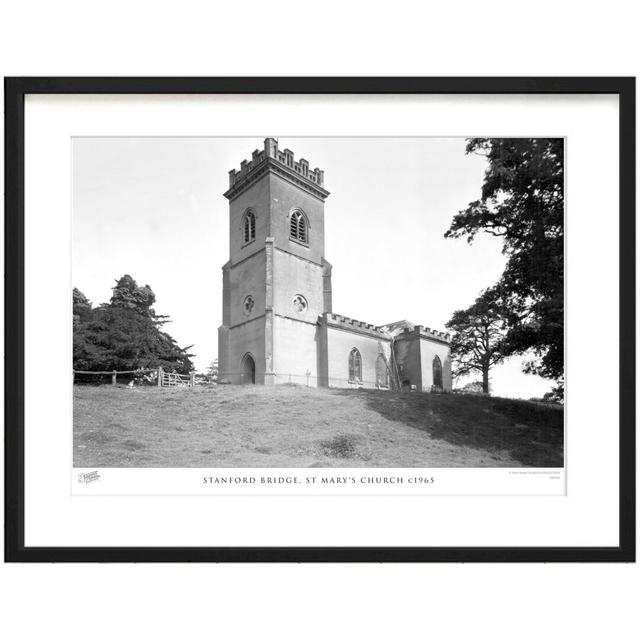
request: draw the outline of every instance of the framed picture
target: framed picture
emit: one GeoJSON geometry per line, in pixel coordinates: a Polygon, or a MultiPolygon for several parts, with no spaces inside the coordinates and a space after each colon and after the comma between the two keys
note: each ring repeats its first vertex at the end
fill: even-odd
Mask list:
{"type": "Polygon", "coordinates": [[[9,78],[5,79],[6,253],[6,560],[11,561],[440,562],[635,561],[635,80],[631,78],[9,78]]]}

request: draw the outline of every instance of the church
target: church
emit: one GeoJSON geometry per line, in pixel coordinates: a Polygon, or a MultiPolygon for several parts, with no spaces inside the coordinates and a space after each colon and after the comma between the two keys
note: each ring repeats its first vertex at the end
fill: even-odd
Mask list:
{"type": "Polygon", "coordinates": [[[403,320],[379,326],[334,313],[332,306],[332,267],[324,255],[324,205],[329,193],[324,187],[324,170],[310,168],[309,162],[303,158],[296,160],[293,151],[279,148],[276,138],[266,138],[263,149],[253,151],[251,159],[241,161],[239,170],[229,171],[229,187],[224,196],[229,200],[229,260],[223,267],[223,319],[218,331],[219,380],[234,384],[259,384],[270,385],[292,383],[313,386],[353,388],[403,389],[431,392],[451,390],[450,334],[403,320]]]}

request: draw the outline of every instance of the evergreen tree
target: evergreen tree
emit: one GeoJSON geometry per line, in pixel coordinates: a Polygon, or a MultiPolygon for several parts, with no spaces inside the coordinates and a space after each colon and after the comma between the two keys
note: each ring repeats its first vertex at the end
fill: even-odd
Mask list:
{"type": "Polygon", "coordinates": [[[131,276],[126,275],[116,283],[110,303],[93,309],[86,296],[75,288],[73,293],[74,319],[73,361],[75,370],[100,371],[145,369],[161,366],[167,370],[183,374],[191,372],[193,368],[189,347],[181,348],[169,334],[161,330],[161,325],[168,321],[165,316],[157,317],[151,306],[155,301],[155,295],[149,286],[139,287],[131,276]]]}
{"type": "Polygon", "coordinates": [[[126,274],[116,282],[116,286],[112,289],[113,293],[109,305],[114,308],[120,308],[131,309],[142,315],[153,317],[154,313],[151,308],[155,301],[155,295],[149,285],[139,287],[134,279],[130,275],[126,274]]]}

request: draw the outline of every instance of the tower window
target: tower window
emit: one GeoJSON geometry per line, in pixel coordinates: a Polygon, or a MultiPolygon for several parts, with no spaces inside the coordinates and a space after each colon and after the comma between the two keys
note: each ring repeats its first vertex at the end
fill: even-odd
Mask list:
{"type": "Polygon", "coordinates": [[[433,384],[435,387],[442,388],[443,384],[442,371],[442,366],[440,358],[436,355],[433,360],[433,384]]]}
{"type": "Polygon", "coordinates": [[[362,364],[361,355],[357,348],[353,348],[349,355],[349,382],[362,382],[362,364]]]}
{"type": "Polygon", "coordinates": [[[243,240],[245,244],[255,240],[256,222],[255,214],[252,210],[248,210],[245,214],[243,222],[243,240]]]}
{"type": "Polygon", "coordinates": [[[247,295],[243,303],[243,310],[244,314],[248,316],[252,313],[255,303],[254,299],[251,295],[247,295]]]}
{"type": "Polygon", "coordinates": [[[290,216],[290,238],[308,245],[308,222],[304,213],[300,210],[294,210],[290,216]]]}
{"type": "Polygon", "coordinates": [[[305,313],[308,307],[307,300],[301,294],[297,294],[293,299],[293,306],[296,311],[301,314],[305,313]]]}

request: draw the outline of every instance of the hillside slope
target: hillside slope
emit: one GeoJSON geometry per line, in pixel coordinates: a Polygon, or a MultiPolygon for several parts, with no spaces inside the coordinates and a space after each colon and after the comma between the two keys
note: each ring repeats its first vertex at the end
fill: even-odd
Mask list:
{"type": "Polygon", "coordinates": [[[400,393],[383,391],[320,389],[292,386],[270,388],[254,386],[177,389],[75,386],[74,391],[74,467],[462,467],[563,466],[563,409],[524,401],[446,394],[400,393]]]}

